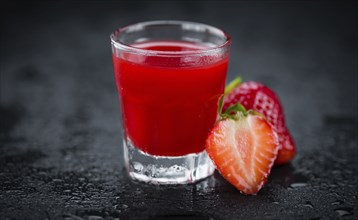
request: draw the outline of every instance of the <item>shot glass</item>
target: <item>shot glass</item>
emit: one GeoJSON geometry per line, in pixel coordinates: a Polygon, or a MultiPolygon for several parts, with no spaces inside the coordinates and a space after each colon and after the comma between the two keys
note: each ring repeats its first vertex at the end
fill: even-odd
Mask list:
{"type": "Polygon", "coordinates": [[[205,151],[205,142],[209,132],[217,119],[218,102],[224,91],[228,64],[231,39],[225,32],[215,27],[205,24],[183,21],[170,21],[153,21],[138,23],[121,28],[115,31],[110,35],[113,59],[115,80],[119,97],[123,135],[124,162],[127,172],[132,179],[157,184],[181,184],[192,183],[209,176],[214,172],[215,168],[205,151]]]}

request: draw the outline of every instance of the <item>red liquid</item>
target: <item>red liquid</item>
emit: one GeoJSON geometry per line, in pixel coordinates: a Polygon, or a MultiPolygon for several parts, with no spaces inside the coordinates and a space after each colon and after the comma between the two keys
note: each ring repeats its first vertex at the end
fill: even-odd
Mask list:
{"type": "MultiPolygon", "coordinates": [[[[113,56],[117,88],[120,93],[124,131],[135,146],[148,154],[162,156],[181,156],[191,153],[198,153],[204,150],[205,140],[217,117],[218,100],[223,93],[225,84],[228,61],[228,54],[224,59],[208,55],[203,57],[195,56],[184,57],[194,62],[183,61],[183,57],[162,57],[123,53],[121,57],[113,56]]],[[[174,51],[197,50],[207,48],[193,43],[169,41],[153,41],[131,45],[136,47],[151,50],[174,51]]]]}

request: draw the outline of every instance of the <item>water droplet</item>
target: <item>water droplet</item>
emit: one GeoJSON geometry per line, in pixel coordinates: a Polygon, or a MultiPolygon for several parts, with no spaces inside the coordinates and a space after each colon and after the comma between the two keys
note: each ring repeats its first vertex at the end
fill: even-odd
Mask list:
{"type": "Polygon", "coordinates": [[[129,208],[128,207],[128,205],[124,204],[121,206],[125,209],[129,208]]]}
{"type": "Polygon", "coordinates": [[[343,204],[343,201],[339,200],[336,201],[331,203],[333,205],[338,205],[343,204]]]}
{"type": "Polygon", "coordinates": [[[72,196],[70,199],[71,201],[75,201],[76,202],[77,201],[78,203],[81,199],[81,198],[76,196],[72,196]]]}
{"type": "Polygon", "coordinates": [[[329,194],[333,196],[335,197],[339,197],[340,196],[337,192],[333,192],[329,194]]]}
{"type": "MultiPolygon", "coordinates": [[[[38,171],[38,175],[47,175],[47,173],[43,171],[40,171],[39,173],[38,171]]],[[[1,173],[0,173],[1,176],[3,174],[1,173]]]]}
{"type": "Polygon", "coordinates": [[[271,203],[278,205],[280,204],[280,203],[276,201],[275,201],[271,203]]]}
{"type": "Polygon", "coordinates": [[[63,193],[71,193],[71,190],[63,190],[63,193]]]}
{"type": "Polygon", "coordinates": [[[313,206],[311,202],[307,201],[305,205],[304,206],[311,208],[313,208],[313,206]]]}
{"type": "Polygon", "coordinates": [[[88,220],[101,220],[104,218],[100,216],[90,215],[92,216],[88,216],[88,220]]]}
{"type": "Polygon", "coordinates": [[[116,213],[121,213],[121,209],[120,211],[121,207],[121,206],[117,204],[112,207],[114,208],[116,213]]]}
{"type": "Polygon", "coordinates": [[[63,180],[61,179],[52,179],[53,182],[58,183],[63,182],[63,180]]]}
{"type": "Polygon", "coordinates": [[[335,184],[329,184],[328,186],[331,188],[334,188],[339,187],[335,184]]]}
{"type": "Polygon", "coordinates": [[[353,215],[353,212],[351,212],[352,208],[337,208],[339,209],[335,209],[335,210],[341,217],[346,216],[353,215]]]}
{"type": "Polygon", "coordinates": [[[139,188],[136,188],[135,192],[134,190],[135,194],[137,194],[139,195],[143,193],[143,190],[139,188]]]}
{"type": "Polygon", "coordinates": [[[335,175],[337,175],[341,174],[341,171],[339,170],[332,170],[331,173],[335,175]]]}
{"type": "Polygon", "coordinates": [[[293,188],[303,187],[307,186],[307,183],[297,182],[295,183],[290,184],[290,187],[293,188]]]}
{"type": "Polygon", "coordinates": [[[82,220],[84,219],[76,215],[70,214],[64,214],[63,217],[65,220],[75,220],[73,219],[78,220],[82,220]]]}

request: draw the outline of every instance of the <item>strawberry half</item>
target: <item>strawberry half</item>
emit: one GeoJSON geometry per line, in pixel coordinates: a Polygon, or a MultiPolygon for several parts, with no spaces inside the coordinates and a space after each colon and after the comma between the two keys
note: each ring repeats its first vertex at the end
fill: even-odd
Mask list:
{"type": "Polygon", "coordinates": [[[251,109],[260,113],[263,114],[272,125],[279,138],[280,149],[275,163],[276,165],[280,165],[285,164],[292,160],[296,153],[296,148],[292,137],[288,129],[285,124],[285,121],[283,109],[279,99],[275,92],[268,88],[268,87],[256,82],[245,82],[240,84],[241,80],[238,78],[231,83],[227,86],[225,93],[226,93],[223,110],[236,103],[239,102],[247,109],[251,109]]]}
{"type": "Polygon", "coordinates": [[[270,124],[261,116],[251,111],[247,112],[239,103],[230,108],[223,114],[220,113],[221,119],[215,125],[211,131],[206,141],[206,150],[209,156],[215,164],[217,169],[225,179],[233,185],[244,194],[256,194],[263,186],[266,182],[277,155],[278,149],[278,145],[277,136],[270,124]]]}

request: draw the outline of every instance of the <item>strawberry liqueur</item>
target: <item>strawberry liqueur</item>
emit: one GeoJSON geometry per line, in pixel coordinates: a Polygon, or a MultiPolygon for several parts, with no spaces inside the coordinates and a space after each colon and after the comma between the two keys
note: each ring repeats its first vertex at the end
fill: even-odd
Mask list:
{"type": "MultiPolygon", "coordinates": [[[[198,153],[204,150],[205,142],[209,132],[216,120],[218,100],[224,90],[228,61],[228,57],[215,61],[215,57],[205,56],[197,57],[190,64],[183,64],[182,57],[173,57],[169,59],[164,57],[144,57],[138,53],[131,56],[131,61],[113,56],[116,82],[121,99],[125,131],[132,144],[147,154],[162,156],[181,156],[193,153],[198,153]]],[[[181,41],[151,41],[130,45],[137,48],[159,51],[189,51],[202,50],[209,47],[203,45],[181,41]]]]}

